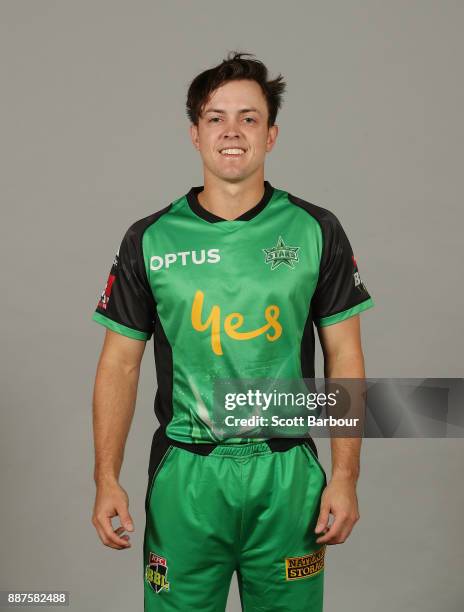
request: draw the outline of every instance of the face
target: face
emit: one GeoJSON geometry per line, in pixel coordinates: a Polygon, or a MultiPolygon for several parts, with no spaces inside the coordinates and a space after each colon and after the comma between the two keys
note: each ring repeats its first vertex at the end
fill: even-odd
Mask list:
{"type": "Polygon", "coordinates": [[[259,84],[251,80],[237,80],[226,83],[213,92],[203,109],[197,126],[193,125],[190,127],[192,142],[202,157],[205,175],[210,174],[217,178],[231,182],[239,182],[258,172],[264,173],[264,165],[265,155],[273,148],[279,128],[275,125],[268,128],[268,112],[266,100],[259,84]]]}

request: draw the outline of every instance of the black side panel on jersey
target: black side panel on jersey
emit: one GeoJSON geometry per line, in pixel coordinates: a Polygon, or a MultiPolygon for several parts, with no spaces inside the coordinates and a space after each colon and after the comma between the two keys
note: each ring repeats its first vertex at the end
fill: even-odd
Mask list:
{"type": "Polygon", "coordinates": [[[154,412],[162,428],[165,428],[172,419],[173,411],[173,363],[172,348],[167,338],[156,310],[155,316],[154,331],[154,353],[157,378],[157,389],[154,402],[154,412]]]}
{"type": "MultiPolygon", "coordinates": [[[[153,338],[154,354],[157,382],[157,388],[154,401],[154,413],[163,430],[172,419],[173,409],[173,363],[172,348],[166,335],[157,311],[156,302],[150,287],[144,265],[145,278],[153,303],[153,338]]],[[[170,205],[147,218],[140,221],[135,224],[140,234],[140,261],[144,263],[142,244],[144,232],[155,223],[159,218],[170,210],[172,205],[170,205]]],[[[156,449],[156,453],[167,450],[163,440],[161,447],[156,449]]],[[[154,460],[156,468],[156,457],[150,459],[150,466],[154,460]]],[[[157,435],[159,440],[160,434],[157,435]]]]}
{"type": "Polygon", "coordinates": [[[150,457],[148,471],[150,477],[155,471],[161,459],[167,450],[170,445],[170,440],[166,436],[164,432],[164,428],[160,427],[156,429],[153,435],[150,453],[150,457]]]}
{"type": "Polygon", "coordinates": [[[311,310],[310,309],[306,320],[302,337],[300,351],[300,357],[302,376],[304,378],[315,378],[315,372],[314,362],[315,356],[315,337],[311,310]]]}
{"type": "MultiPolygon", "coordinates": [[[[303,378],[315,378],[314,358],[315,354],[315,339],[313,323],[311,303],[308,306],[308,315],[305,324],[301,341],[300,356],[302,375],[303,378]]],[[[325,210],[292,195],[288,194],[289,201],[303,209],[315,218],[320,223],[319,219],[322,217],[325,210]]],[[[314,449],[316,453],[318,452],[314,449]]]]}

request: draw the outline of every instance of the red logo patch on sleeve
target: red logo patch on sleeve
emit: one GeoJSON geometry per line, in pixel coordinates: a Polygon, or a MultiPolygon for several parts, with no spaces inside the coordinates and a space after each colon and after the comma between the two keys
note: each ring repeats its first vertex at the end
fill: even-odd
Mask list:
{"type": "Polygon", "coordinates": [[[97,307],[106,310],[110,297],[113,284],[117,276],[110,274],[107,281],[105,288],[100,297],[97,307]]]}

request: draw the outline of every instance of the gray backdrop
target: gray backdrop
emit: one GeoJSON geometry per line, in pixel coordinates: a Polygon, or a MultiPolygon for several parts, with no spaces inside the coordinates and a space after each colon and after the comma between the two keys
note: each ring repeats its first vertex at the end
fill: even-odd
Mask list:
{"type": "MultiPolygon", "coordinates": [[[[116,551],[102,546],[90,521],[94,497],[90,399],[104,330],[90,320],[121,237],[132,222],[161,208],[202,181],[200,158],[190,144],[184,107],[187,84],[200,71],[217,63],[232,49],[252,52],[288,80],[288,92],[278,120],[281,130],[276,147],[268,159],[266,176],[274,185],[336,212],[354,245],[361,273],[377,305],[361,316],[368,377],[462,377],[462,193],[463,94],[462,75],[464,3],[458,1],[242,2],[2,0],[0,7],[1,106],[2,298],[1,545],[0,589],[70,589],[73,612],[142,610],[142,567],[143,507],[149,446],[155,425],[152,409],[155,382],[152,343],[146,346],[135,418],[127,446],[122,483],[129,493],[136,526],[132,550],[116,551]]],[[[463,440],[369,440],[364,443],[362,475],[359,486],[361,520],[345,544],[329,548],[326,579],[327,612],[457,611],[463,608],[463,440]]],[[[231,587],[228,611],[240,610],[235,580],[231,587]]],[[[321,459],[329,471],[330,452],[326,440],[319,442],[321,459]]]]}

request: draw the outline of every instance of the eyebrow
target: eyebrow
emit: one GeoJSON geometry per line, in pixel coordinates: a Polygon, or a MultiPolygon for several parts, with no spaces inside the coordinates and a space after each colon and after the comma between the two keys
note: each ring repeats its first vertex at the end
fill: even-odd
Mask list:
{"type": "MultiPolygon", "coordinates": [[[[238,112],[242,113],[255,112],[258,114],[262,114],[261,113],[258,109],[249,107],[251,108],[249,108],[242,109],[238,112]]],[[[210,113],[214,113],[225,114],[225,111],[221,109],[216,109],[212,108],[214,109],[209,109],[205,111],[205,114],[210,113]]]]}

